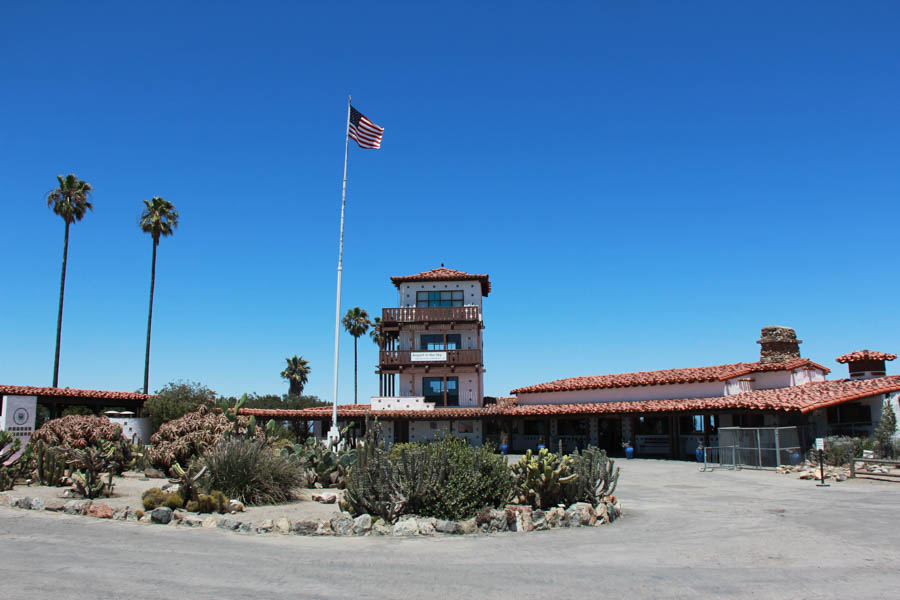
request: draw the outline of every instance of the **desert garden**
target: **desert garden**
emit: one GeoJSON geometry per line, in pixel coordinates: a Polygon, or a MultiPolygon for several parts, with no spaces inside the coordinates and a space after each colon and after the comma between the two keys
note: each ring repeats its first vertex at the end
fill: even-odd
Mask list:
{"type": "Polygon", "coordinates": [[[331,448],[312,438],[297,440],[276,420],[259,425],[253,417],[239,416],[240,402],[226,409],[206,406],[160,425],[147,447],[124,440],[120,427],[101,415],[72,415],[45,422],[24,448],[6,434],[0,440],[0,503],[19,508],[169,526],[217,528],[241,532],[313,535],[387,535],[398,536],[538,531],[559,527],[581,527],[608,524],[621,515],[621,506],[614,494],[620,471],[602,450],[590,447],[567,455],[548,451],[530,452],[511,463],[491,446],[474,447],[451,435],[428,443],[384,444],[377,434],[381,428],[367,424],[364,437],[331,448]]]}

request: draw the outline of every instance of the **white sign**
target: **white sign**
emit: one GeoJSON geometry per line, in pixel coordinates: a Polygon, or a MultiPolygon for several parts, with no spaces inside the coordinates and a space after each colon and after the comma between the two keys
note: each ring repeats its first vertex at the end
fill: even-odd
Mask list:
{"type": "Polygon", "coordinates": [[[5,430],[21,441],[23,445],[29,442],[35,427],[35,420],[37,409],[37,400],[35,396],[28,396],[8,395],[3,397],[2,406],[2,418],[0,418],[0,429],[5,430]]]}
{"type": "Polygon", "coordinates": [[[817,451],[824,451],[825,449],[825,442],[824,438],[816,438],[815,442],[816,446],[817,451]]]}
{"type": "Polygon", "coordinates": [[[411,362],[447,362],[447,351],[430,351],[428,352],[411,352],[411,362]]]}

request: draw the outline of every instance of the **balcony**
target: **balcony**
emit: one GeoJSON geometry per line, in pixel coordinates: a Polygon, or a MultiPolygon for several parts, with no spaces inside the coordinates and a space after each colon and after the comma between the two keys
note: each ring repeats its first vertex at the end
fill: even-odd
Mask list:
{"type": "Polygon", "coordinates": [[[380,352],[380,369],[384,371],[393,371],[400,370],[405,367],[422,366],[474,366],[482,364],[482,350],[449,350],[429,351],[385,350],[380,352]]]}
{"type": "Polygon", "coordinates": [[[478,306],[459,306],[455,307],[415,307],[383,308],[382,317],[382,324],[386,327],[397,327],[402,324],[421,323],[425,324],[452,323],[478,323],[479,317],[478,306]]]}

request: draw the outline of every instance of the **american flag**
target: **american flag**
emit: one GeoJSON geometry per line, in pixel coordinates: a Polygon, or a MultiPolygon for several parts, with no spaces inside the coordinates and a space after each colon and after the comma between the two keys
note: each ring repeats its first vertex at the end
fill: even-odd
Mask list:
{"type": "Polygon", "coordinates": [[[371,121],[351,106],[350,111],[349,129],[348,133],[351,138],[356,141],[359,147],[365,149],[379,149],[381,144],[384,128],[377,125],[371,121]]]}

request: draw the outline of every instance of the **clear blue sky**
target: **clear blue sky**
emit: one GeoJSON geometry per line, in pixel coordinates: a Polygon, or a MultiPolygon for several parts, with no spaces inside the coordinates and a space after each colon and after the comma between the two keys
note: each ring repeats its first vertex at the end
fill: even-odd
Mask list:
{"type": "MultiPolygon", "coordinates": [[[[381,151],[351,149],[346,231],[343,310],[358,305],[374,314],[398,301],[389,277],[446,266],[491,276],[493,291],[485,304],[486,393],[501,396],[513,388],[559,377],[755,360],[760,327],[774,323],[796,327],[804,354],[846,373],[832,358],[855,348],[900,351],[897,258],[900,181],[900,4],[894,2],[820,3],[619,2],[487,4],[250,2],[246,3],[4,3],[0,13],[0,173],[4,225],[0,248],[0,384],[50,385],[64,222],[44,204],[57,174],[74,173],[93,184],[95,210],[71,230],[59,385],[131,391],[141,386],[152,241],[136,226],[143,199],[161,195],[178,206],[182,224],[159,249],[151,367],[151,390],[173,379],[198,380],[225,394],[286,392],[279,375],[287,355],[302,354],[313,366],[307,392],[331,399],[335,275],[346,98],[386,130],[381,151]]],[[[377,393],[376,348],[369,339],[360,339],[360,396],[377,393]]],[[[342,333],[340,401],[352,401],[353,343],[342,333]]]]}

